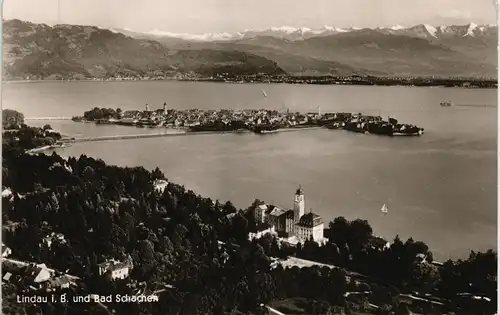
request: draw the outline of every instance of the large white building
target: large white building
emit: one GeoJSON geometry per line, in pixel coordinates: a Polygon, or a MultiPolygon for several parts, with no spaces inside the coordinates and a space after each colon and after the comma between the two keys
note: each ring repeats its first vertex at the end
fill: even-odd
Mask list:
{"type": "Polygon", "coordinates": [[[99,270],[99,275],[103,275],[108,274],[112,280],[119,279],[124,279],[128,277],[131,268],[130,264],[117,261],[113,260],[109,260],[98,265],[99,270]]]}
{"type": "Polygon", "coordinates": [[[296,235],[299,240],[306,240],[312,237],[314,241],[319,241],[323,239],[324,225],[322,217],[311,212],[302,216],[298,223],[295,226],[296,235]]]}
{"type": "Polygon", "coordinates": [[[260,205],[255,208],[254,215],[257,224],[266,223],[273,228],[279,235],[289,239],[295,237],[298,241],[303,242],[312,236],[313,240],[320,242],[324,240],[323,234],[324,228],[323,219],[318,215],[311,212],[305,214],[305,197],[304,192],[300,186],[294,196],[294,205],[292,210],[288,210],[276,206],[260,205]]]}

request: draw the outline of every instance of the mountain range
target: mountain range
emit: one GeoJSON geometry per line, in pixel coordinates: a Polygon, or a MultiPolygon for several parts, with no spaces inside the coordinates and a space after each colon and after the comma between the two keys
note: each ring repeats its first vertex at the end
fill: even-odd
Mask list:
{"type": "MultiPolygon", "coordinates": [[[[167,37],[181,39],[187,41],[227,41],[264,36],[269,36],[291,40],[302,40],[314,37],[318,37],[370,29],[354,27],[340,28],[326,25],[319,29],[312,29],[304,27],[299,28],[288,26],[276,27],[260,30],[246,30],[241,32],[231,33],[224,32],[218,33],[210,32],[212,33],[196,34],[167,32],[159,30],[154,30],[147,32],[137,32],[126,28],[122,29],[110,29],[113,31],[126,34],[134,37],[138,35],[163,38],[167,37]]],[[[436,27],[426,24],[422,24],[411,27],[404,27],[400,25],[396,25],[391,27],[380,27],[371,29],[386,34],[404,35],[417,37],[432,38],[457,37],[464,37],[468,36],[473,37],[491,34],[495,35],[498,26],[492,24],[484,25],[478,25],[473,22],[465,25],[443,26],[436,27]]]]}
{"type": "Polygon", "coordinates": [[[155,31],[143,33],[125,29],[105,29],[94,26],[66,25],[51,26],[15,20],[5,20],[3,24],[5,75],[6,79],[63,77],[68,78],[101,78],[121,76],[176,76],[181,75],[208,76],[224,73],[243,75],[255,74],[280,75],[336,75],[340,76],[363,75],[388,76],[497,77],[497,49],[498,27],[490,25],[478,25],[471,23],[467,25],[434,27],[424,24],[406,28],[399,26],[387,28],[362,29],[354,28],[344,29],[326,26],[318,30],[303,28],[282,27],[265,30],[249,30],[234,34],[230,33],[193,35],[155,31]]]}

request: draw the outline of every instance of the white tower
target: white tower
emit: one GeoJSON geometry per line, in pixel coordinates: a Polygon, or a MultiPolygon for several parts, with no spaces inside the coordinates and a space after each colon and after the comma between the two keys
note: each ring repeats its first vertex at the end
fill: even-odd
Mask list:
{"type": "Polygon", "coordinates": [[[148,112],[149,112],[149,106],[150,105],[146,104],[145,111],[148,112]]]}
{"type": "Polygon", "coordinates": [[[301,217],[305,214],[305,202],[304,193],[300,185],[296,192],[294,199],[294,210],[293,208],[294,214],[294,219],[297,223],[299,221],[301,217]]]}
{"type": "Polygon", "coordinates": [[[165,116],[167,113],[167,105],[165,101],[163,105],[163,110],[165,116]]]}

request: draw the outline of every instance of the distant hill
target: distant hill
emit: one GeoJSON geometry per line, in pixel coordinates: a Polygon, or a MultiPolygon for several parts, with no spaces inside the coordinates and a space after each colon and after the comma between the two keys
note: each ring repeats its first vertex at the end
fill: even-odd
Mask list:
{"type": "Polygon", "coordinates": [[[58,25],[53,27],[43,24],[36,24],[15,20],[3,21],[4,57],[5,79],[19,79],[94,78],[105,78],[121,76],[151,76],[164,75],[171,76],[183,74],[198,75],[210,75],[226,72],[245,74],[263,73],[268,74],[281,74],[285,73],[276,63],[262,57],[241,51],[214,51],[207,49],[195,51],[173,51],[154,40],[134,38],[118,33],[92,26],[58,25]]]}

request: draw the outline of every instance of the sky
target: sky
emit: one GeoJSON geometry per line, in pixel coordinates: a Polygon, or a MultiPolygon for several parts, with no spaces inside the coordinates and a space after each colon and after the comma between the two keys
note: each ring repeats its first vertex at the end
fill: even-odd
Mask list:
{"type": "Polygon", "coordinates": [[[183,33],[236,32],[248,29],[261,29],[284,26],[318,28],[327,25],[337,27],[387,27],[395,25],[410,26],[426,23],[436,25],[466,24],[471,21],[480,24],[497,24],[497,15],[496,0],[247,0],[87,0],[3,0],[3,19],[20,19],[37,23],[93,25],[108,28],[125,28],[136,31],[145,32],[155,30],[183,33]]]}

